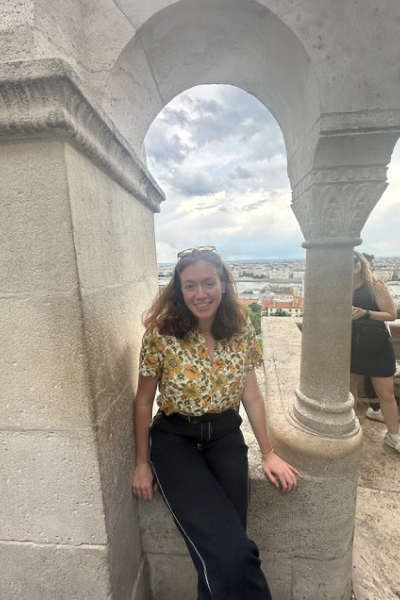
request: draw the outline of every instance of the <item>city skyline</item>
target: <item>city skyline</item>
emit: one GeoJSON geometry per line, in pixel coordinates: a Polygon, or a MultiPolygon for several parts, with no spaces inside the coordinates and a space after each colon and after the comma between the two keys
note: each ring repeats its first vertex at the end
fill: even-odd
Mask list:
{"type": "MultiPolygon", "coordinates": [[[[160,263],[174,262],[178,251],[184,248],[207,244],[215,245],[226,260],[303,259],[306,251],[301,246],[303,239],[299,225],[291,209],[291,192],[287,172],[285,145],[280,127],[271,114],[256,98],[235,87],[223,85],[208,85],[194,88],[178,96],[163,109],[150,128],[145,142],[149,169],[167,197],[155,219],[157,258],[160,263]]],[[[400,142],[394,150],[388,173],[388,188],[372,212],[362,232],[363,244],[359,249],[379,257],[400,255],[400,142]]]]}

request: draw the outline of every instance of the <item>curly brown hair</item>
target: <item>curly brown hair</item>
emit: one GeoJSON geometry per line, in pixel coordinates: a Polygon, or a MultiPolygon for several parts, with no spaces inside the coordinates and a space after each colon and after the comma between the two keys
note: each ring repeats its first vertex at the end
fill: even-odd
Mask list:
{"type": "Polygon", "coordinates": [[[218,253],[212,252],[205,254],[195,252],[182,258],[176,264],[172,278],[166,287],[161,290],[150,308],[144,315],[143,323],[146,329],[157,329],[161,335],[171,335],[180,339],[184,338],[186,334],[197,326],[198,322],[197,318],[186,306],[181,289],[181,282],[180,275],[187,267],[201,260],[207,261],[215,266],[221,283],[225,284],[225,289],[213,323],[211,332],[215,340],[229,339],[245,327],[247,320],[247,310],[238,297],[234,280],[227,265],[222,260],[218,253]]]}

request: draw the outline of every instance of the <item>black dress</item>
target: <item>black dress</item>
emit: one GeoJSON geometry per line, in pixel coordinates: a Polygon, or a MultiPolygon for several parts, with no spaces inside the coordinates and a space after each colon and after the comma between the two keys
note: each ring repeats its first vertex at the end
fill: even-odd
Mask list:
{"type": "MultiPolygon", "coordinates": [[[[372,347],[363,347],[356,342],[358,334],[365,324],[371,325],[371,319],[362,318],[352,322],[351,374],[352,373],[373,377],[388,377],[393,376],[396,371],[396,363],[393,342],[390,336],[383,350],[381,349],[377,353],[372,347]]],[[[364,284],[353,291],[353,306],[372,311],[380,311],[372,294],[367,286],[364,284]]],[[[374,320],[373,325],[380,328],[387,328],[384,322],[374,320]]]]}

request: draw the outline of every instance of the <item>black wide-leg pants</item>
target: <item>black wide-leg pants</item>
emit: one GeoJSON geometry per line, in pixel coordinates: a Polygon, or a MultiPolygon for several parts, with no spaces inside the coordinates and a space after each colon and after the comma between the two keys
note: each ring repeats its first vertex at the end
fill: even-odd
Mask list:
{"type": "Polygon", "coordinates": [[[177,415],[166,416],[162,412],[156,415],[151,428],[151,462],[159,489],[183,536],[198,573],[198,600],[271,600],[269,588],[262,571],[257,546],[247,537],[246,530],[248,499],[248,473],[247,448],[240,430],[241,418],[235,409],[216,415],[205,415],[190,422],[177,415]]]}

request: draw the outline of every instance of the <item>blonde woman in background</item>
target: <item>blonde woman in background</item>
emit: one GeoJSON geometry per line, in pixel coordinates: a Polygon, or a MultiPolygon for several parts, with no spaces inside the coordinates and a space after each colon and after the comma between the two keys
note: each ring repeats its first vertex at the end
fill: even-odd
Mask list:
{"type": "Polygon", "coordinates": [[[382,412],[387,429],[384,439],[385,444],[400,453],[399,416],[398,409],[394,393],[394,383],[393,376],[396,370],[396,363],[393,342],[387,327],[384,321],[394,321],[396,317],[396,309],[392,298],[386,285],[374,276],[367,260],[362,254],[355,252],[354,259],[354,283],[352,317],[352,341],[350,390],[354,397],[356,404],[358,399],[357,389],[359,375],[370,377],[379,400],[382,412]]]}

